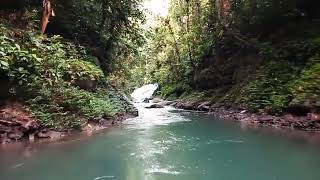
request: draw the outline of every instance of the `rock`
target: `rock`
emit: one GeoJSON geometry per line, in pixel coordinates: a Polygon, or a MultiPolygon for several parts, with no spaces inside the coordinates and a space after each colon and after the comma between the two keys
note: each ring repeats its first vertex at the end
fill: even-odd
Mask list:
{"type": "Polygon", "coordinates": [[[2,133],[4,134],[0,134],[0,143],[3,144],[10,143],[11,142],[10,139],[9,140],[6,133],[2,133]]]}
{"type": "Polygon", "coordinates": [[[312,113],[308,113],[307,116],[308,120],[315,121],[320,121],[320,114],[312,113]]]}
{"type": "Polygon", "coordinates": [[[28,121],[24,124],[21,124],[22,127],[28,130],[34,130],[39,128],[40,126],[41,125],[34,120],[30,120],[32,121],[28,121]]]}
{"type": "Polygon", "coordinates": [[[210,106],[203,106],[199,105],[197,108],[198,111],[202,111],[207,112],[210,110],[210,106]]]}
{"type": "Polygon", "coordinates": [[[139,116],[139,111],[136,109],[135,109],[131,111],[130,114],[131,115],[135,117],[139,116]]]}
{"type": "Polygon", "coordinates": [[[157,104],[153,104],[150,106],[144,108],[150,109],[155,108],[164,108],[164,106],[157,104]]]}
{"type": "Polygon", "coordinates": [[[190,102],[186,102],[188,103],[183,104],[183,109],[190,110],[194,110],[195,108],[194,109],[194,104],[190,102]]]}
{"type": "Polygon", "coordinates": [[[194,105],[192,102],[177,102],[174,106],[174,107],[186,110],[193,110],[197,108],[197,105],[195,108],[194,105]]]}
{"type": "Polygon", "coordinates": [[[279,127],[295,129],[310,130],[320,130],[320,116],[319,111],[311,111],[312,113],[305,114],[303,110],[299,109],[300,111],[297,113],[292,113],[293,109],[289,109],[292,110],[284,113],[285,114],[271,115],[266,112],[260,113],[255,113],[241,109],[237,109],[223,106],[219,107],[212,105],[210,111],[210,113],[219,118],[226,120],[234,120],[239,121],[243,123],[250,124],[254,124],[258,126],[269,126],[279,128],[279,127]]]}
{"type": "Polygon", "coordinates": [[[205,102],[201,104],[197,107],[197,110],[202,111],[206,111],[207,113],[210,109],[211,102],[205,102]]]}
{"type": "Polygon", "coordinates": [[[177,102],[172,102],[170,105],[174,107],[177,107],[178,102],[177,104],[177,102]]]}
{"type": "Polygon", "coordinates": [[[164,106],[169,106],[174,104],[174,101],[162,101],[157,103],[157,104],[164,106]]]}
{"type": "Polygon", "coordinates": [[[318,129],[320,129],[320,122],[318,123],[316,123],[318,122],[314,123],[314,127],[318,129]]]}
{"type": "Polygon", "coordinates": [[[23,137],[23,133],[20,131],[14,131],[16,132],[12,132],[8,133],[7,137],[10,139],[15,140],[19,140],[23,137]]]}
{"type": "Polygon", "coordinates": [[[47,131],[42,131],[38,133],[35,135],[39,138],[50,138],[50,137],[47,131]]]}
{"type": "Polygon", "coordinates": [[[243,110],[239,113],[243,114],[249,112],[247,110],[243,110]]]}
{"type": "Polygon", "coordinates": [[[62,132],[54,131],[42,131],[36,134],[37,137],[42,139],[49,138],[55,140],[62,138],[64,136],[62,132]]]}
{"type": "Polygon", "coordinates": [[[272,116],[267,116],[269,115],[265,116],[262,116],[258,118],[260,122],[271,122],[273,120],[272,116]]]}
{"type": "Polygon", "coordinates": [[[151,101],[149,100],[151,99],[147,98],[143,100],[143,103],[149,103],[151,101]]]}
{"type": "Polygon", "coordinates": [[[52,131],[48,131],[47,133],[49,137],[53,140],[57,140],[62,138],[64,136],[62,132],[52,131]]]}
{"type": "Polygon", "coordinates": [[[163,101],[159,98],[157,97],[156,97],[150,100],[151,103],[159,103],[163,101]]]}

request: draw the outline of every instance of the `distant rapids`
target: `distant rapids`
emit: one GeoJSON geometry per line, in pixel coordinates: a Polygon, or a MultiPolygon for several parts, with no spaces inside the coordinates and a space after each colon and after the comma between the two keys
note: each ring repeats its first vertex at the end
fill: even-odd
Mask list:
{"type": "Polygon", "coordinates": [[[145,85],[135,90],[131,95],[131,98],[132,96],[134,102],[139,103],[140,103],[149,98],[151,98],[154,93],[157,89],[158,88],[158,84],[147,84],[149,85],[145,85]]]}

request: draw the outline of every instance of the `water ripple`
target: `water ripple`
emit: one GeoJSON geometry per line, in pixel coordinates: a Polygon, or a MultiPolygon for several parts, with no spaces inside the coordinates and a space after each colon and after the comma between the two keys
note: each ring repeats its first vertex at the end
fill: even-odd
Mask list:
{"type": "Polygon", "coordinates": [[[110,178],[114,179],[116,177],[112,176],[102,176],[94,178],[94,180],[105,179],[110,179],[110,178]]]}
{"type": "Polygon", "coordinates": [[[154,174],[158,173],[163,174],[178,175],[182,173],[174,170],[171,170],[174,168],[170,166],[167,168],[162,168],[158,166],[154,166],[148,169],[146,169],[146,173],[149,174],[154,174]]]}

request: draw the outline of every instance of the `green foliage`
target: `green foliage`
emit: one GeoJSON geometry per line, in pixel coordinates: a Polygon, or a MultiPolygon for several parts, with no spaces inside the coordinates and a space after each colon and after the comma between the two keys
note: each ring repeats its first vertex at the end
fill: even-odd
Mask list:
{"type": "Polygon", "coordinates": [[[69,109],[75,108],[75,110],[80,110],[86,118],[91,119],[100,119],[106,116],[110,116],[111,117],[115,115],[118,111],[117,107],[113,106],[111,101],[109,98],[103,97],[96,93],[90,93],[86,91],[75,88],[72,88],[74,87],[59,91],[55,94],[65,100],[62,102],[64,107],[71,108],[69,109]]]}
{"type": "Polygon", "coordinates": [[[54,25],[61,29],[64,35],[73,39],[77,39],[80,43],[84,45],[100,59],[98,59],[104,73],[107,74],[118,70],[125,65],[123,62],[133,54],[131,50],[135,51],[137,46],[143,42],[140,25],[144,20],[144,15],[141,10],[140,6],[141,0],[124,0],[120,1],[116,0],[93,0],[89,1],[85,0],[69,0],[67,1],[55,1],[55,6],[56,16],[52,21],[54,25]]]}
{"type": "Polygon", "coordinates": [[[190,84],[190,81],[202,59],[205,54],[210,52],[213,40],[213,36],[208,27],[208,18],[212,13],[213,9],[213,5],[207,1],[198,1],[192,0],[188,1],[172,0],[170,4],[169,15],[166,17],[159,17],[156,26],[151,28],[147,33],[148,43],[144,48],[146,63],[146,69],[145,73],[147,78],[144,82],[157,82],[165,86],[168,85],[180,83],[190,84]]]}
{"type": "Polygon", "coordinates": [[[246,83],[241,89],[239,94],[236,95],[236,103],[245,105],[253,111],[268,109],[272,110],[279,111],[288,106],[291,97],[288,88],[290,81],[297,77],[298,69],[291,64],[284,61],[278,62],[271,62],[266,66],[262,67],[262,68],[255,77],[255,78],[246,83]]]}
{"type": "Polygon", "coordinates": [[[285,40],[279,43],[263,42],[264,43],[259,42],[255,42],[260,54],[261,55],[267,58],[277,59],[281,59],[290,61],[298,63],[306,63],[309,58],[311,57],[320,50],[320,43],[318,40],[317,35],[316,38],[313,36],[311,38],[305,37],[302,39],[297,39],[285,40]],[[296,53],[291,53],[294,52],[296,53]]]}
{"type": "Polygon", "coordinates": [[[132,91],[135,87],[143,84],[141,76],[143,73],[143,67],[142,54],[139,49],[145,41],[143,34],[143,30],[141,27],[145,18],[140,5],[143,0],[125,0],[121,1],[115,0],[93,0],[89,1],[83,0],[69,0],[67,1],[56,1],[56,17],[52,19],[52,24],[62,30],[63,35],[72,39],[76,39],[79,43],[85,46],[93,55],[98,57],[96,60],[112,85],[126,92],[132,91]]]}
{"type": "Polygon", "coordinates": [[[171,86],[166,86],[161,88],[161,92],[160,95],[165,98],[169,97],[171,95],[175,92],[175,87],[171,86]]]}
{"type": "Polygon", "coordinates": [[[144,58],[146,63],[144,71],[146,79],[144,83],[153,82],[159,82],[161,87],[160,95],[164,97],[178,97],[182,95],[188,97],[189,92],[197,92],[201,87],[203,92],[214,92],[210,95],[205,93],[198,98],[206,97],[217,103],[236,104],[254,111],[266,111],[274,113],[281,112],[295,103],[310,104],[320,103],[314,99],[319,98],[316,85],[318,76],[317,67],[318,60],[316,54],[320,51],[319,34],[319,25],[315,19],[320,15],[316,8],[320,4],[316,1],[286,0],[282,1],[270,0],[219,1],[195,0],[184,1],[180,0],[171,0],[169,13],[167,17],[159,17],[156,25],[147,32],[148,43],[143,49],[145,54],[144,58]],[[232,8],[228,9],[228,4],[221,4],[229,2],[232,8]],[[179,84],[186,86],[180,89],[179,84]],[[252,57],[257,58],[256,63],[252,57]]]}
{"type": "MultiPolygon", "coordinates": [[[[33,54],[26,50],[22,50],[18,42],[14,39],[10,38],[5,34],[1,33],[1,38],[0,36],[1,42],[1,54],[1,64],[5,66],[1,66],[1,70],[4,71],[8,71],[9,76],[13,77],[21,72],[21,76],[17,77],[17,79],[22,78],[23,78],[23,74],[30,73],[29,71],[24,71],[23,67],[19,67],[19,66],[23,66],[27,64],[35,64],[35,68],[39,66],[42,60],[41,58],[38,58],[36,54],[33,54]]],[[[31,67],[30,71],[35,71],[35,69],[31,67]]]]}
{"type": "Polygon", "coordinates": [[[183,83],[179,83],[172,85],[168,85],[161,87],[160,92],[157,93],[164,98],[167,98],[174,99],[179,97],[184,94],[183,93],[187,91],[191,91],[192,90],[187,84],[183,83]]]}
{"type": "Polygon", "coordinates": [[[311,65],[304,69],[301,74],[299,78],[298,78],[294,81],[293,82],[290,88],[290,92],[292,93],[293,97],[293,99],[290,104],[293,106],[297,106],[316,107],[320,108],[320,85],[319,87],[320,81],[320,60],[319,55],[316,56],[310,59],[311,65]]]}
{"type": "Polygon", "coordinates": [[[92,57],[87,52],[85,48],[65,40],[60,36],[45,37],[37,34],[31,31],[21,31],[22,37],[18,38],[11,36],[12,32],[6,25],[1,24],[0,38],[1,42],[0,47],[0,70],[2,74],[8,77],[10,86],[11,95],[25,102],[31,112],[44,126],[57,129],[79,128],[89,120],[98,121],[102,119],[109,119],[116,116],[117,114],[126,112],[130,113],[134,110],[131,105],[119,95],[108,95],[107,90],[114,91],[107,86],[106,78],[100,68],[92,62],[92,57]],[[84,82],[90,83],[94,82],[99,85],[93,87],[89,91],[82,89],[77,84],[77,80],[85,80],[84,82]]]}
{"type": "Polygon", "coordinates": [[[236,90],[227,96],[226,102],[232,102],[242,106],[248,107],[251,111],[259,111],[280,112],[291,106],[296,106],[310,108],[319,108],[320,104],[319,97],[320,97],[319,80],[320,76],[319,65],[320,60],[318,55],[315,56],[306,60],[306,67],[294,63],[290,63],[287,61],[269,62],[268,65],[262,67],[254,77],[248,79],[248,82],[243,83],[240,87],[234,88],[236,90]]]}
{"type": "Polygon", "coordinates": [[[145,80],[144,76],[146,71],[147,67],[145,67],[145,56],[143,51],[138,50],[140,45],[132,42],[129,38],[124,38],[119,41],[121,42],[114,52],[115,58],[119,60],[113,66],[112,71],[108,75],[108,79],[111,84],[121,90],[126,93],[132,92],[134,89],[143,85],[145,80]]]}
{"type": "Polygon", "coordinates": [[[73,81],[80,79],[88,79],[92,81],[101,80],[102,80],[104,76],[102,71],[100,70],[102,69],[97,68],[97,66],[92,63],[87,61],[74,59],[70,59],[70,61],[69,59],[64,67],[65,67],[66,76],[67,76],[73,81]]]}
{"type": "Polygon", "coordinates": [[[31,111],[36,118],[40,120],[42,124],[49,127],[53,127],[57,129],[70,128],[80,128],[82,124],[86,123],[89,120],[93,120],[98,121],[104,118],[106,119],[114,117],[119,111],[118,107],[116,107],[112,101],[108,96],[104,96],[98,93],[94,93],[90,92],[74,87],[65,85],[64,87],[63,85],[59,87],[43,87],[39,91],[36,97],[28,100],[27,102],[29,105],[31,111]]]}
{"type": "Polygon", "coordinates": [[[6,74],[12,83],[11,92],[18,94],[27,91],[31,99],[39,100],[29,104],[44,122],[55,127],[77,127],[87,119],[97,119],[114,115],[118,112],[130,111],[125,100],[112,91],[105,91],[107,78],[109,83],[125,92],[129,92],[137,86],[147,83],[159,83],[162,88],[159,93],[164,97],[187,97],[188,92],[195,92],[195,98],[209,96],[211,92],[215,93],[211,99],[220,102],[230,102],[249,107],[253,111],[267,111],[279,112],[293,104],[311,104],[316,107],[318,97],[318,53],[320,49],[319,26],[315,19],[319,17],[319,2],[312,0],[308,1],[296,0],[255,0],[229,1],[231,8],[219,1],[199,0],[171,0],[168,17],[157,17],[156,25],[147,30],[142,30],[141,26],[145,18],[140,7],[141,0],[90,0],[70,0],[68,1],[55,1],[56,18],[50,19],[52,27],[49,31],[54,35],[56,30],[63,36],[77,41],[80,45],[68,41],[60,36],[42,37],[32,31],[25,33],[22,38],[13,38],[15,33],[6,28],[1,28],[0,65],[1,74],[6,74]],[[250,69],[246,67],[254,61],[243,62],[245,56],[259,56],[263,61],[250,69]],[[214,84],[213,91],[202,87],[209,83],[214,84]],[[85,90],[81,83],[95,84],[85,90]],[[64,119],[77,116],[82,117],[75,121],[64,119]],[[57,115],[65,118],[56,118],[54,112],[68,115],[57,115]],[[239,68],[243,79],[238,78],[239,68]],[[204,89],[205,93],[197,92],[200,88],[204,89]],[[228,91],[229,96],[220,95],[228,91]]]}

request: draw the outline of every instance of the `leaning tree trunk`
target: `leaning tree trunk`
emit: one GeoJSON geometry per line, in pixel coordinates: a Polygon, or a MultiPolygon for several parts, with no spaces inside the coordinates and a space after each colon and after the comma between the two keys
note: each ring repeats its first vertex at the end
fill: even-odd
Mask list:
{"type": "Polygon", "coordinates": [[[51,16],[55,16],[52,5],[50,0],[43,0],[43,12],[41,24],[41,32],[43,35],[49,22],[50,15],[51,16]]]}

